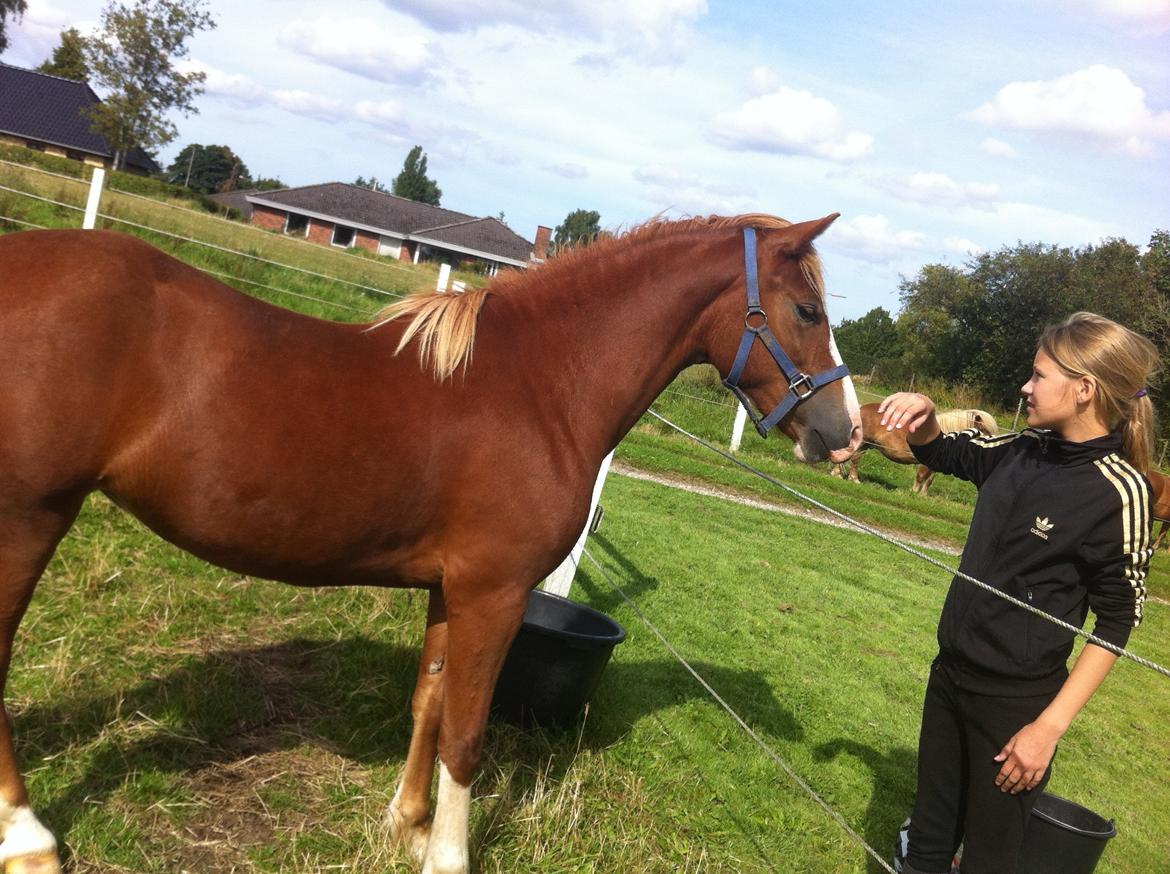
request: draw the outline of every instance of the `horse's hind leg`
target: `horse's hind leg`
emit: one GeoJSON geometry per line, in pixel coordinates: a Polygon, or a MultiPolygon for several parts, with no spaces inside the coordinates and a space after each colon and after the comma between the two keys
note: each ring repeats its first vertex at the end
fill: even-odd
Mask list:
{"type": "Polygon", "coordinates": [[[3,703],[3,691],[11,658],[14,636],[26,610],[37,582],[56,546],[75,518],[82,500],[78,498],[57,509],[17,510],[9,506],[0,509],[0,864],[6,874],[56,874],[59,870],[56,842],[52,834],[40,823],[32,812],[23,779],[19,771],[13,746],[10,721],[3,703]]]}
{"type": "Polygon", "coordinates": [[[425,854],[429,835],[431,787],[436,759],[443,698],[443,673],[447,647],[446,609],[441,588],[431,589],[428,609],[427,626],[412,703],[413,728],[409,751],[398,788],[386,812],[385,822],[394,836],[404,844],[421,863],[425,854]]]}

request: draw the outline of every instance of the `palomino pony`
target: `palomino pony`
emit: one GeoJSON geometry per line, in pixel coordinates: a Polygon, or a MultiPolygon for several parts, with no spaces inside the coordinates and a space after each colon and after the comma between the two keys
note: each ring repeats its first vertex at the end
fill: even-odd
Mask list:
{"type": "MultiPolygon", "coordinates": [[[[859,455],[870,448],[876,448],[883,456],[899,464],[918,464],[912,491],[925,496],[933,480],[935,474],[924,465],[920,465],[910,449],[905,432],[899,429],[887,430],[881,423],[881,415],[878,411],[879,404],[871,403],[860,406],[864,438],[862,444],[854,455],[848,459],[849,469],[848,480],[859,482],[859,455]]],[[[998,433],[998,426],[994,417],[985,411],[974,409],[961,409],[938,412],[937,417],[940,427],[944,433],[974,429],[989,437],[998,433]]],[[[843,475],[843,463],[835,463],[829,473],[834,476],[843,475]]]]}
{"type": "MultiPolygon", "coordinates": [[[[796,442],[796,457],[809,462],[849,457],[862,440],[856,398],[832,339],[814,241],[837,216],[795,225],[766,215],[656,222],[460,296],[426,295],[395,304],[377,326],[346,325],[301,316],[247,297],[132,237],[101,231],[29,231],[0,237],[0,677],[6,676],[13,639],[39,577],[89,492],[101,491],[175,545],[232,571],[307,586],[361,585],[425,588],[429,593],[427,624],[412,704],[413,730],[401,780],[386,813],[387,825],[432,874],[467,871],[470,783],[477,768],[493,687],[533,586],[561,563],[583,527],[598,466],[678,372],[694,362],[711,362],[763,415],[752,414],[761,432],[777,427],[796,442]],[[440,773],[434,817],[429,804],[437,755],[440,773]]],[[[0,712],[0,860],[8,873],[58,871],[55,838],[34,816],[15,758],[7,715],[0,712]]]]}
{"type": "Polygon", "coordinates": [[[1154,500],[1152,507],[1152,516],[1154,520],[1161,522],[1160,529],[1153,543],[1153,549],[1157,550],[1166,538],[1167,531],[1170,526],[1170,477],[1155,470],[1149,470],[1146,475],[1152,487],[1154,500]]]}

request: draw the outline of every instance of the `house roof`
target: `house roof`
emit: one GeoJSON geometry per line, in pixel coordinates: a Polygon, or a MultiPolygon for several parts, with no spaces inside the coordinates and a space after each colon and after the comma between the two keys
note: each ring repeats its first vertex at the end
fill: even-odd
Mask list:
{"type": "Polygon", "coordinates": [[[476,217],[351,184],[332,182],[301,187],[250,194],[247,199],[254,204],[267,205],[432,245],[527,265],[534,245],[514,232],[497,219],[476,217]]]}
{"type": "MultiPolygon", "coordinates": [[[[86,83],[62,78],[0,63],[0,132],[44,143],[112,159],[113,151],[104,137],[92,132],[83,110],[101,101],[86,83]]],[[[128,153],[125,163],[146,172],[159,172],[159,167],[141,148],[135,148],[128,153]]]]}
{"type": "Polygon", "coordinates": [[[208,195],[209,199],[226,207],[237,209],[247,218],[251,216],[252,210],[252,205],[248,200],[249,195],[256,195],[260,193],[259,189],[237,189],[229,192],[215,193],[208,195]]]}

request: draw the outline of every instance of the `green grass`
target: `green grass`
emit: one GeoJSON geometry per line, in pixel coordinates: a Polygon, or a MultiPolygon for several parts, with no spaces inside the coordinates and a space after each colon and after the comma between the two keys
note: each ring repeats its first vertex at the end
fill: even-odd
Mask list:
{"type": "MultiPolygon", "coordinates": [[[[92,499],[45,576],[18,639],[9,699],[34,805],[64,842],[74,871],[243,871],[410,870],[377,828],[409,740],[408,703],[422,627],[424,598],[416,592],[300,589],[236,577],[187,557],[100,498],[92,499]]],[[[606,520],[588,548],[617,584],[785,761],[884,854],[912,800],[918,709],[947,575],[867,536],[616,476],[606,485],[606,520]]],[[[473,848],[481,871],[758,871],[859,872],[876,870],[836,824],[751,742],[666,651],[588,561],[573,596],[616,617],[630,632],[607,671],[582,726],[553,736],[493,724],[472,813],[473,848]]],[[[1117,820],[1120,833],[1098,870],[1105,874],[1145,871],[1170,835],[1163,775],[1170,764],[1164,741],[1170,706],[1162,678],[1127,663],[1120,666],[1063,743],[1052,789],[1117,820]]],[[[1166,606],[1154,604],[1133,645],[1162,664],[1170,661],[1166,606]]]]}

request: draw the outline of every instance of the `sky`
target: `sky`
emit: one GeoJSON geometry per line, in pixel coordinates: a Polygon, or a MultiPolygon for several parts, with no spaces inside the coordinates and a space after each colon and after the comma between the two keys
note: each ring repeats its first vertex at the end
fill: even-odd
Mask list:
{"type": "MultiPolygon", "coordinates": [[[[165,167],[186,143],[228,144],[256,176],[274,176],[291,186],[372,176],[390,184],[413,144],[422,145],[445,207],[475,215],[503,216],[512,229],[531,241],[539,224],[555,228],[574,209],[597,210],[604,228],[620,231],[652,217],[765,212],[798,222],[837,212],[842,216],[819,240],[834,323],[881,307],[897,315],[899,282],[932,262],[962,267],[975,254],[1030,241],[1076,247],[1120,237],[1141,246],[1170,220],[1170,0],[933,0],[802,2],[783,0],[343,0],[327,5],[316,0],[208,0],[217,28],[193,37],[185,64],[208,74],[196,115],[175,117],[180,137],[158,153],[165,167]]],[[[30,0],[25,18],[12,25],[4,63],[33,67],[48,58],[64,27],[95,28],[102,0],[30,0]]]]}

